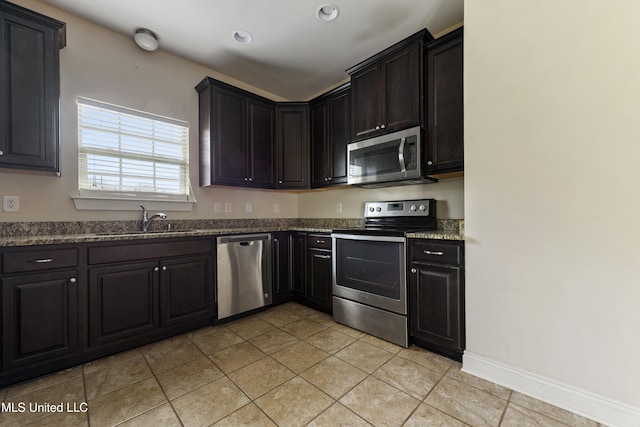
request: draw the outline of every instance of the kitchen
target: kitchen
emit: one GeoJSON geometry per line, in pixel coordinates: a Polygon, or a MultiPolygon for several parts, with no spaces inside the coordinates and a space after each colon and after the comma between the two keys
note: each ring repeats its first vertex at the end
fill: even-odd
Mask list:
{"type": "MultiPolygon", "coordinates": [[[[594,68],[589,42],[569,37],[577,56],[570,58],[589,71],[564,92],[563,104],[538,105],[542,88],[550,96],[560,89],[550,76],[541,87],[523,87],[519,79],[540,79],[539,70],[525,65],[532,63],[542,67],[550,57],[574,71],[561,55],[567,47],[565,24],[582,36],[596,12],[609,13],[590,3],[592,16],[577,3],[547,15],[532,5],[484,5],[482,10],[468,1],[465,7],[465,178],[444,179],[436,185],[326,191],[311,193],[264,192],[223,188],[194,189],[199,206],[188,219],[207,219],[217,203],[231,203],[232,213],[221,212],[218,218],[300,218],[335,218],[338,203],[342,203],[342,218],[361,217],[364,201],[423,198],[424,194],[447,203],[437,213],[443,218],[465,218],[467,261],[467,351],[474,356],[468,371],[539,396],[560,406],[607,421],[612,425],[625,425],[616,415],[638,416],[637,372],[631,370],[638,343],[627,340],[640,325],[636,312],[637,290],[629,286],[637,275],[631,243],[639,231],[633,217],[636,176],[631,162],[637,149],[623,141],[634,132],[619,122],[638,107],[626,94],[638,86],[623,67],[638,65],[630,47],[624,62],[604,45],[600,51],[619,73],[616,81],[606,80],[607,90],[593,93],[592,80],[607,68],[594,68]],[[585,164],[600,164],[593,150],[585,150],[577,143],[594,139],[590,134],[600,135],[615,149],[626,153],[615,158],[616,170],[587,173],[585,164]],[[591,120],[576,92],[589,87],[590,97],[616,107],[591,120]],[[614,247],[615,259],[609,256],[595,258],[584,248],[589,242],[614,247]],[[525,380],[529,371],[557,386],[552,391],[535,389],[525,380]],[[631,239],[613,236],[605,215],[616,217],[631,239]],[[620,143],[600,134],[615,123],[620,143]],[[534,22],[544,22],[556,32],[542,35],[534,22]],[[585,129],[575,136],[557,117],[573,120],[571,129],[585,129]],[[532,56],[523,60],[517,42],[530,47],[532,56]],[[592,203],[595,195],[607,194],[607,206],[592,203]],[[510,143],[525,138],[535,141],[535,145],[524,147],[510,143]],[[559,278],[540,277],[539,263],[559,278]],[[538,127],[541,111],[554,127],[538,127]],[[560,147],[561,164],[546,157],[560,147]],[[594,402],[607,403],[601,413],[593,414],[594,402]],[[561,145],[550,130],[565,130],[561,145]],[[612,281],[619,283],[615,295],[605,292],[612,281]],[[533,17],[524,21],[531,33],[523,34],[521,16],[533,17]],[[492,19],[504,12],[516,18],[492,19]],[[247,200],[252,204],[252,215],[245,213],[247,200]],[[540,45],[530,46],[534,32],[540,45]],[[615,352],[622,342],[631,347],[615,352]],[[567,104],[580,113],[567,113],[567,104]],[[556,208],[541,210],[552,201],[556,208]],[[498,65],[485,58],[501,58],[498,65]],[[571,19],[580,10],[582,20],[571,19]],[[274,213],[274,204],[279,204],[279,216],[274,213]],[[553,243],[552,247],[544,246],[544,238],[553,243]],[[530,165],[534,159],[544,167],[530,165]],[[570,398],[579,396],[578,405],[570,398]]],[[[114,214],[107,211],[76,211],[69,197],[77,192],[75,179],[76,153],[65,141],[76,141],[75,98],[81,95],[167,116],[187,118],[192,124],[192,140],[197,119],[197,96],[192,87],[206,75],[223,78],[210,69],[183,60],[160,50],[151,55],[142,55],[130,39],[36,1],[20,1],[21,5],[68,22],[68,46],[61,53],[62,121],[62,175],[60,179],[17,172],[2,172],[2,194],[20,195],[19,221],[109,221],[114,214]]],[[[602,31],[621,40],[635,40],[629,23],[639,15],[628,3],[627,13],[620,15],[621,24],[608,23],[602,31]]],[[[120,220],[137,220],[140,213],[133,211],[117,215],[120,220]]],[[[259,90],[224,76],[227,82],[259,94],[259,90]]],[[[0,212],[2,222],[16,221],[17,215],[0,212]]],[[[198,158],[196,144],[191,144],[190,158],[198,158]]]]}

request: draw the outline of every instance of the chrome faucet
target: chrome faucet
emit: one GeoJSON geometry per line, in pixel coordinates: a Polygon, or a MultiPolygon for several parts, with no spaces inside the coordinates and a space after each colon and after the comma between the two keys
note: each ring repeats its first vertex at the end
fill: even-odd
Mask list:
{"type": "Polygon", "coordinates": [[[167,219],[167,215],[163,213],[157,213],[148,218],[148,214],[146,209],[145,209],[143,205],[138,205],[142,208],[143,212],[142,221],[142,231],[146,233],[151,222],[157,218],[163,219],[167,219]]]}

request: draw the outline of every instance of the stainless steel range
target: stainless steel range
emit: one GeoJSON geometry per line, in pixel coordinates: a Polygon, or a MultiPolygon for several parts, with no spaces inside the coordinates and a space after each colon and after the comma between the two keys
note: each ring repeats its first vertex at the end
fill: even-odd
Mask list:
{"type": "Polygon", "coordinates": [[[405,347],[409,344],[407,308],[406,251],[406,232],[436,229],[436,201],[432,199],[383,202],[369,202],[365,204],[365,228],[333,230],[333,317],[335,321],[405,347]]]}

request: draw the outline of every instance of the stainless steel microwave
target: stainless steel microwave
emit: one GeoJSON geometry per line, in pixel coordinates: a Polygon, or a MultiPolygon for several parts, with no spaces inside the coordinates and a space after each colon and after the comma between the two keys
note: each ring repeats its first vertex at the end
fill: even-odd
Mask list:
{"type": "Polygon", "coordinates": [[[423,158],[423,132],[420,126],[348,144],[347,149],[348,183],[365,187],[376,187],[434,182],[438,180],[426,176],[423,158]]]}

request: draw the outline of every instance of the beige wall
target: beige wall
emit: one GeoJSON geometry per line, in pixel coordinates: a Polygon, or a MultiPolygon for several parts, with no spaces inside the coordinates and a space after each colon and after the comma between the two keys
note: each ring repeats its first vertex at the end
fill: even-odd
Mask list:
{"type": "Polygon", "coordinates": [[[636,369],[640,345],[640,255],[638,251],[640,199],[640,130],[637,117],[640,112],[640,4],[635,0],[598,1],[594,0],[532,1],[465,1],[465,184],[467,353],[607,399],[634,407],[640,414],[640,370],[636,369]]]}
{"type": "Polygon", "coordinates": [[[437,202],[437,216],[441,218],[460,219],[464,218],[464,178],[449,178],[434,184],[399,186],[373,189],[359,188],[336,189],[303,193],[298,196],[298,212],[300,217],[311,218],[354,218],[363,216],[365,202],[370,201],[405,200],[425,198],[435,198],[437,202]],[[342,213],[337,212],[337,203],[342,204],[342,213]]]}
{"type": "Polygon", "coordinates": [[[80,96],[95,99],[190,122],[190,156],[192,167],[190,175],[198,203],[191,212],[167,212],[170,218],[179,219],[227,218],[361,217],[363,201],[428,197],[442,199],[438,206],[441,218],[463,218],[463,179],[426,186],[395,187],[384,190],[350,189],[302,193],[246,190],[231,188],[199,188],[197,164],[198,154],[198,135],[197,96],[194,86],[205,76],[209,75],[275,100],[283,100],[209,69],[160,50],[149,53],[138,48],[131,39],[34,0],[17,0],[15,3],[67,22],[67,45],[61,52],[61,177],[0,169],[0,195],[16,195],[20,197],[20,213],[5,213],[0,210],[0,221],[42,221],[136,219],[140,216],[138,211],[77,211],[70,197],[77,192],[77,123],[76,98],[80,96]],[[232,203],[232,214],[224,213],[224,203],[232,203]],[[222,203],[222,213],[214,213],[214,203],[222,203]],[[342,215],[335,212],[338,201],[344,204],[342,215]],[[246,203],[252,203],[252,214],[245,213],[246,203]],[[274,213],[274,204],[278,204],[280,212],[274,213]]]}

